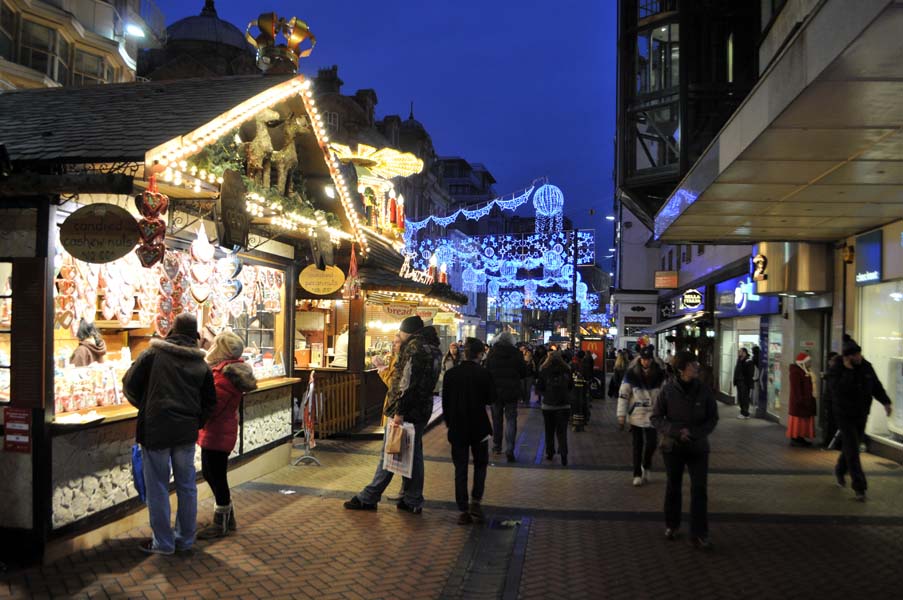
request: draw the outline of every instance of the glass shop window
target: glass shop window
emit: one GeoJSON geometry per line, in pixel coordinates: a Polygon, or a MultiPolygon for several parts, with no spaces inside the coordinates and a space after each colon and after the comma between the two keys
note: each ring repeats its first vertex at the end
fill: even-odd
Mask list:
{"type": "Polygon", "coordinates": [[[0,56],[8,60],[13,60],[15,31],[15,14],[6,3],[0,2],[0,56]]]}
{"type": "Polygon", "coordinates": [[[635,65],[636,73],[636,95],[641,95],[660,92],[679,86],[680,42],[678,24],[667,24],[642,31],[637,34],[635,65]]]}
{"type": "Polygon", "coordinates": [[[650,169],[676,167],[680,156],[679,105],[675,102],[656,108],[635,111],[630,116],[631,133],[628,141],[631,146],[630,151],[634,162],[630,167],[634,173],[650,169]]]}
{"type": "Polygon", "coordinates": [[[11,341],[12,307],[12,263],[5,262],[0,264],[0,403],[10,403],[11,341]]]}

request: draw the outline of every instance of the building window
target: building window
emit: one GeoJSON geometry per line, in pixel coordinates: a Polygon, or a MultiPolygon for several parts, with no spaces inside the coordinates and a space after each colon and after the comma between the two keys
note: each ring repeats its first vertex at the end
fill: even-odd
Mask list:
{"type": "Polygon", "coordinates": [[[661,259],[661,270],[664,271],[666,270],[666,261],[665,256],[662,256],[661,259]]]}
{"type": "Polygon", "coordinates": [[[339,128],[339,114],[336,112],[332,112],[329,111],[325,112],[326,128],[334,132],[338,132],[339,128]]]}
{"type": "Polygon", "coordinates": [[[69,70],[68,63],[69,44],[52,29],[30,21],[24,21],[18,63],[35,70],[60,83],[64,84],[68,83],[69,70]]]}
{"type": "Polygon", "coordinates": [[[81,86],[101,84],[110,82],[113,73],[103,57],[85,52],[80,50],[76,50],[73,73],[73,84],[81,86]]]}
{"type": "Polygon", "coordinates": [[[727,83],[734,83],[734,35],[733,32],[729,34],[727,41],[727,83]]]}
{"type": "Polygon", "coordinates": [[[668,254],[668,271],[673,271],[674,269],[674,251],[673,249],[669,249],[668,254]]]}
{"type": "Polygon", "coordinates": [[[640,0],[638,3],[638,16],[640,20],[663,12],[674,11],[677,9],[677,0],[640,0]]]}
{"type": "Polygon", "coordinates": [[[679,24],[667,24],[641,31],[637,34],[636,53],[636,59],[637,95],[653,93],[677,87],[679,83],[679,24]]]}
{"type": "Polygon", "coordinates": [[[13,60],[15,23],[15,14],[7,4],[0,2],[0,56],[8,60],[13,60]]]}
{"type": "Polygon", "coordinates": [[[627,140],[631,147],[628,151],[634,162],[630,165],[633,174],[647,169],[672,168],[677,166],[680,154],[679,104],[674,102],[657,108],[634,111],[630,116],[631,137],[627,140]]]}

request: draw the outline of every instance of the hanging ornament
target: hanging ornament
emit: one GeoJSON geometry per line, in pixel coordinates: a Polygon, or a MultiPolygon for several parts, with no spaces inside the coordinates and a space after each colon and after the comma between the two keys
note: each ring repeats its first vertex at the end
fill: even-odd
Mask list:
{"type": "Polygon", "coordinates": [[[169,198],[165,195],[157,191],[156,175],[151,175],[147,190],[136,197],[136,205],[143,218],[138,222],[141,242],[136,248],[135,253],[141,265],[146,269],[163,260],[165,253],[165,224],[159,216],[168,210],[169,198]]]}
{"type": "Polygon", "coordinates": [[[361,286],[358,271],[355,248],[352,242],[348,273],[343,289],[343,298],[347,300],[353,300],[359,298],[361,286]]]}

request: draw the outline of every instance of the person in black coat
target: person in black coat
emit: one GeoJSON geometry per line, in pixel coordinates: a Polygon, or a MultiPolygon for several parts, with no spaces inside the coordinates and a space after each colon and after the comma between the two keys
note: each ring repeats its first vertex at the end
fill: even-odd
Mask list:
{"type": "Polygon", "coordinates": [[[876,374],[871,364],[863,358],[860,347],[849,335],[843,334],[841,360],[834,363],[828,372],[828,381],[832,402],[834,417],[841,436],[841,453],[835,466],[835,476],[839,486],[846,487],[845,475],[849,472],[856,500],[866,501],[867,481],[861,465],[859,446],[865,435],[865,428],[873,398],[883,405],[888,417],[892,414],[891,401],[876,374]]]}
{"type": "Polygon", "coordinates": [[[128,401],[138,409],[136,438],[141,447],[144,480],[147,492],[146,499],[153,538],[140,544],[146,553],[171,554],[176,550],[188,550],[195,542],[197,505],[196,474],[194,460],[198,433],[214,410],[217,400],[213,374],[205,359],[206,353],[198,347],[199,336],[196,316],[182,312],[176,318],[167,338],[151,340],[150,347],[138,357],[123,377],[123,391],[128,401]],[[178,500],[175,532],[170,524],[169,481],[172,472],[178,500]]]}
{"type": "Polygon", "coordinates": [[[737,390],[737,399],[740,409],[739,419],[750,419],[749,411],[750,395],[753,385],[755,366],[752,361],[746,348],[740,348],[739,355],[734,369],[733,378],[733,383],[737,390]]]}
{"type": "Polygon", "coordinates": [[[665,504],[666,538],[672,540],[676,538],[680,526],[682,497],[682,480],[685,467],[689,470],[691,494],[691,507],[690,532],[692,545],[704,549],[712,548],[709,538],[707,511],[707,483],[709,448],[708,436],[715,430],[718,419],[717,405],[712,390],[698,380],[699,366],[698,359],[690,352],[684,351],[677,354],[674,363],[676,377],[666,382],[653,409],[651,421],[661,436],[661,447],[667,473],[665,504]]]}
{"type": "Polygon", "coordinates": [[[448,434],[455,471],[455,494],[457,506],[460,511],[459,524],[466,524],[483,521],[483,513],[480,505],[484,494],[489,452],[488,444],[492,434],[492,427],[486,409],[493,401],[496,393],[491,374],[479,364],[484,350],[483,343],[475,338],[468,338],[464,344],[464,361],[446,372],[442,388],[442,400],[444,421],[448,429],[448,434]],[[469,455],[473,456],[474,474],[470,505],[468,503],[467,484],[469,455]]]}
{"type": "Polygon", "coordinates": [[[507,331],[498,336],[486,359],[485,365],[493,379],[496,393],[492,408],[493,428],[493,449],[496,454],[501,453],[503,438],[504,437],[508,462],[515,462],[515,441],[517,433],[517,404],[522,394],[521,380],[527,376],[527,366],[520,351],[515,347],[513,335],[507,331]]]}

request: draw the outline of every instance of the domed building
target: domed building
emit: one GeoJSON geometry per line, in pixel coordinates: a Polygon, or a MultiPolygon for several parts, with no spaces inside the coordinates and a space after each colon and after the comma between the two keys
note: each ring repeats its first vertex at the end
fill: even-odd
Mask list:
{"type": "Polygon", "coordinates": [[[207,0],[200,14],[179,20],[168,27],[166,40],[162,48],[144,51],[139,55],[137,75],[152,80],[165,80],[204,77],[217,77],[260,73],[256,66],[255,51],[247,42],[242,31],[233,24],[219,18],[213,0],[207,0]]]}

